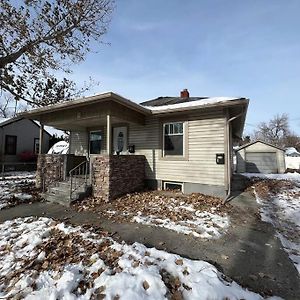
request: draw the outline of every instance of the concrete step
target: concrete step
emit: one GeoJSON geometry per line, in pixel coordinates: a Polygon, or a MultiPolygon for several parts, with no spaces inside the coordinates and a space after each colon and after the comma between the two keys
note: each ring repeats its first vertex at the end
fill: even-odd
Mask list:
{"type": "Polygon", "coordinates": [[[57,203],[66,206],[70,206],[70,204],[74,201],[81,200],[90,195],[92,190],[91,186],[86,186],[88,187],[82,186],[77,189],[77,190],[72,193],[72,199],[70,199],[70,184],[69,186],[66,184],[59,185],[58,186],[49,188],[49,191],[41,195],[46,201],[57,203]]]}

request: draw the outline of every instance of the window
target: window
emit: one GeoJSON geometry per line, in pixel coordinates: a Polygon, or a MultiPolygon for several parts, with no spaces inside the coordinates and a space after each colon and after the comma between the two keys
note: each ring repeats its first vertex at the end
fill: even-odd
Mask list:
{"type": "Polygon", "coordinates": [[[164,156],[172,155],[177,156],[183,156],[183,151],[184,146],[183,144],[184,138],[183,127],[183,122],[176,122],[172,123],[165,123],[163,127],[164,133],[164,156]]]}
{"type": "Polygon", "coordinates": [[[39,145],[40,147],[39,142],[39,138],[34,138],[34,154],[39,154],[39,145]]]}
{"type": "Polygon", "coordinates": [[[7,135],[5,137],[5,154],[8,155],[16,155],[17,141],[17,136],[7,135]]]}
{"type": "Polygon", "coordinates": [[[164,190],[169,190],[178,191],[182,192],[183,190],[183,183],[173,182],[164,182],[163,186],[164,190]]]}
{"type": "Polygon", "coordinates": [[[101,149],[102,133],[101,131],[91,131],[90,134],[89,138],[90,150],[90,154],[99,154],[101,153],[101,149]]]}

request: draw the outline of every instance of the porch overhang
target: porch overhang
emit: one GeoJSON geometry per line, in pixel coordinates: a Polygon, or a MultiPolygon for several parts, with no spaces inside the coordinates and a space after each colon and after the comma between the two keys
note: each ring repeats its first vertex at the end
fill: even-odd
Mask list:
{"type": "Polygon", "coordinates": [[[107,121],[107,115],[110,115],[112,124],[121,123],[130,123],[145,124],[145,115],[150,115],[151,111],[133,102],[114,93],[110,92],[98,95],[65,102],[41,108],[39,108],[26,112],[20,114],[22,117],[34,120],[38,120],[41,124],[51,126],[63,130],[83,130],[90,127],[106,125],[107,121]]]}

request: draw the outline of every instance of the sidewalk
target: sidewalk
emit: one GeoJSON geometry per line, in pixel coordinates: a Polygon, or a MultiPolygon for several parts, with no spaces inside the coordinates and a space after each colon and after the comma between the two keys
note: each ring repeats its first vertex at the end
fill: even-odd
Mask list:
{"type": "Polygon", "coordinates": [[[118,237],[128,243],[139,242],[149,247],[154,247],[184,256],[188,258],[205,260],[213,264],[225,274],[242,285],[256,292],[276,295],[286,299],[296,299],[300,294],[300,279],[297,271],[285,252],[281,248],[281,243],[275,236],[275,231],[271,225],[260,221],[257,213],[257,205],[252,196],[245,193],[237,197],[232,203],[239,207],[240,215],[232,217],[232,225],[227,233],[218,240],[205,240],[186,235],[178,234],[169,230],[132,223],[114,223],[90,212],[78,212],[70,208],[48,203],[34,203],[30,205],[21,205],[0,211],[0,223],[17,217],[34,216],[42,216],[57,219],[77,225],[87,224],[100,227],[115,234],[114,238],[118,237]]]}

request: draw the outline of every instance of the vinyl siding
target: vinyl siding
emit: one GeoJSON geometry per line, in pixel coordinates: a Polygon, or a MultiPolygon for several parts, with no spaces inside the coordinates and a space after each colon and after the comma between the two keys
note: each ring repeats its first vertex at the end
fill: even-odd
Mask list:
{"type": "MultiPolygon", "coordinates": [[[[145,121],[145,125],[132,124],[128,124],[128,145],[135,145],[135,154],[146,156],[146,177],[149,179],[154,179],[166,181],[174,181],[195,183],[224,186],[225,165],[216,165],[216,153],[224,153],[224,138],[225,116],[222,110],[215,112],[207,112],[204,114],[186,114],[181,117],[161,119],[155,116],[147,117],[145,121]],[[162,157],[162,124],[165,122],[178,121],[176,120],[185,122],[185,147],[186,157],[182,158],[162,157]]],[[[85,155],[88,151],[88,131],[84,132],[71,132],[70,137],[70,154],[85,155]]],[[[106,153],[106,128],[102,126],[103,132],[103,153],[106,153]]]]}
{"type": "Polygon", "coordinates": [[[102,131],[102,143],[101,145],[102,149],[101,153],[106,153],[106,127],[100,126],[102,127],[97,127],[89,128],[85,131],[71,131],[70,134],[70,154],[80,155],[84,155],[88,154],[89,150],[89,144],[88,146],[89,140],[89,132],[91,131],[95,131],[99,130],[102,131]]]}
{"type": "Polygon", "coordinates": [[[69,139],[70,143],[70,148],[69,150],[70,154],[81,155],[86,155],[88,152],[88,132],[86,131],[74,132],[72,131],[71,130],[69,139]]]}
{"type": "MultiPolygon", "coordinates": [[[[11,123],[0,128],[0,161],[9,162],[18,162],[19,160],[18,155],[24,151],[34,152],[34,139],[39,138],[39,134],[40,128],[33,121],[26,119],[21,119],[11,123]],[[17,142],[16,155],[5,155],[5,135],[12,135],[17,136],[17,142]]],[[[49,149],[49,144],[50,138],[49,134],[45,133],[44,134],[43,147],[43,151],[47,153],[49,149]]]]}
{"type": "Polygon", "coordinates": [[[145,155],[147,159],[146,174],[147,178],[168,181],[175,181],[217,185],[224,185],[224,165],[217,165],[215,161],[216,153],[224,153],[224,134],[225,118],[221,110],[219,113],[200,115],[188,115],[180,119],[186,122],[187,129],[186,132],[186,144],[187,155],[186,160],[181,160],[162,157],[162,148],[161,144],[162,134],[162,124],[165,120],[160,120],[156,117],[147,118],[145,126],[134,125],[130,125],[129,132],[129,144],[134,144],[136,148],[136,154],[140,154],[145,155]]]}

